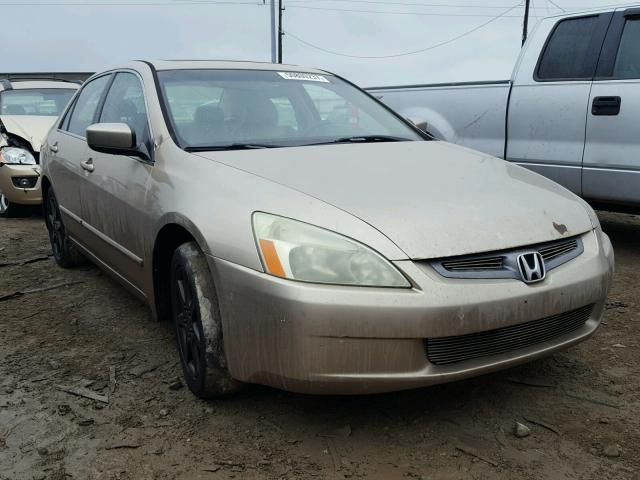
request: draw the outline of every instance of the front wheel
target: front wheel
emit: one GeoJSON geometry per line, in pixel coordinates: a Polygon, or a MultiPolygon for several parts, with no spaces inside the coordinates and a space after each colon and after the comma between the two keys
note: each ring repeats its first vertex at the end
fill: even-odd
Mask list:
{"type": "Polygon", "coordinates": [[[9,201],[7,197],[0,190],[0,217],[13,217],[26,216],[30,211],[28,206],[16,204],[9,201]]]}
{"type": "Polygon", "coordinates": [[[234,393],[242,387],[242,383],[232,378],[229,374],[224,350],[222,326],[215,287],[204,255],[195,242],[191,242],[182,245],[174,252],[171,264],[171,291],[172,317],[175,328],[179,353],[185,379],[190,390],[198,397],[209,398],[234,393]]]}

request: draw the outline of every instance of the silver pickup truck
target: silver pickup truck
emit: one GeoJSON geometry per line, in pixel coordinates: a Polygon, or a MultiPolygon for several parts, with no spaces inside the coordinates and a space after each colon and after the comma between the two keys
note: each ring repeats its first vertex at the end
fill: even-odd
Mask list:
{"type": "Polygon", "coordinates": [[[640,208],[640,5],[561,15],[543,19],[529,37],[519,57],[510,80],[490,82],[379,87],[367,89],[375,96],[437,138],[466,146],[515,162],[551,178],[602,209],[623,210],[640,208]]]}

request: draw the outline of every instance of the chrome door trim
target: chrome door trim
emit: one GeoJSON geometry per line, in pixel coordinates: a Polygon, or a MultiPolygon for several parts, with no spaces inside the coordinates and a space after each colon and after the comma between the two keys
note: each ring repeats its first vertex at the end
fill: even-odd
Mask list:
{"type": "Polygon", "coordinates": [[[143,266],[143,259],[139,257],[91,225],[67,209],[59,205],[60,211],[84,227],[96,236],[117,250],[140,266],[143,266]]]}
{"type": "Polygon", "coordinates": [[[583,167],[583,171],[603,171],[621,173],[627,173],[636,174],[640,173],[640,169],[626,168],[616,167],[612,167],[605,164],[590,164],[590,167],[583,167]]]}
{"type": "Polygon", "coordinates": [[[523,166],[531,166],[548,167],[561,168],[572,169],[576,169],[580,170],[581,166],[577,164],[576,165],[566,164],[546,163],[542,163],[534,161],[529,161],[525,159],[510,159],[507,161],[523,166]]]}

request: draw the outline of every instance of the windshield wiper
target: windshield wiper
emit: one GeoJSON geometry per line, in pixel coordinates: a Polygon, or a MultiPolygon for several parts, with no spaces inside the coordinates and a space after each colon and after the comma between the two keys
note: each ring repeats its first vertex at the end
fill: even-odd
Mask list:
{"type": "Polygon", "coordinates": [[[386,142],[414,141],[412,139],[403,137],[399,137],[387,135],[364,135],[360,136],[355,136],[343,137],[336,139],[324,142],[315,143],[311,145],[337,144],[342,143],[363,143],[386,142]]]}
{"type": "Polygon", "coordinates": [[[274,148],[278,148],[280,145],[259,144],[247,143],[233,143],[229,144],[222,145],[202,146],[189,146],[184,148],[185,151],[190,152],[215,151],[224,150],[250,150],[255,149],[274,148]]]}

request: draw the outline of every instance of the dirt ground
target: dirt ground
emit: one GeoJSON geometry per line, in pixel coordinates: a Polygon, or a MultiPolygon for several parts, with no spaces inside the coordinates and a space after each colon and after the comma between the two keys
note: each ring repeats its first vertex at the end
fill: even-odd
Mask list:
{"type": "Polygon", "coordinates": [[[458,383],[393,394],[353,397],[318,397],[298,395],[256,386],[231,399],[199,401],[179,381],[181,375],[173,334],[168,325],[151,321],[149,309],[91,265],[70,271],[58,268],[52,258],[43,221],[36,217],[12,220],[0,219],[0,479],[260,479],[265,478],[480,479],[640,479],[640,216],[602,214],[603,226],[615,243],[617,273],[602,326],[592,339],[564,353],[514,369],[458,383]],[[59,285],[64,282],[72,285],[1,299],[14,292],[59,285]],[[68,387],[83,388],[98,399],[92,400],[63,391],[68,387]],[[513,434],[516,420],[531,430],[523,439],[513,434]]]}

